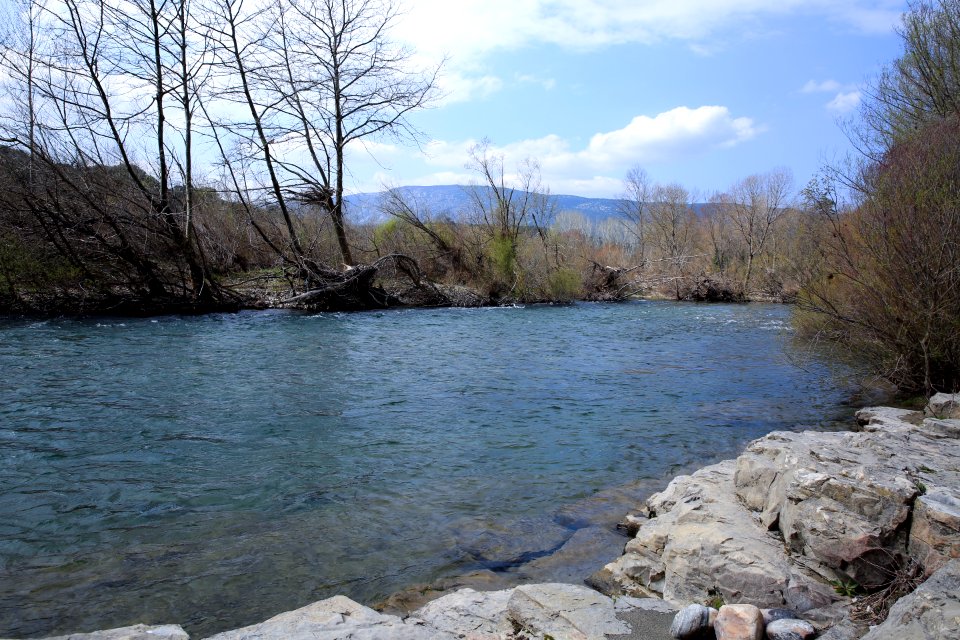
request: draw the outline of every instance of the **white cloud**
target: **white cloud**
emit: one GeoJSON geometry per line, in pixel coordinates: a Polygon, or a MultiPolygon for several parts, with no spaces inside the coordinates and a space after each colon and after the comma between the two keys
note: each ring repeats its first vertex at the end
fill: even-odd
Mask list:
{"type": "MultiPolygon", "coordinates": [[[[704,106],[693,108],[683,106],[652,116],[640,115],[618,130],[595,133],[583,147],[577,149],[567,140],[555,134],[489,148],[490,155],[503,156],[505,168],[509,171],[528,158],[539,159],[545,184],[549,185],[554,193],[574,193],[584,195],[608,195],[619,190],[622,176],[630,165],[664,163],[697,156],[732,147],[748,140],[762,132],[763,128],[747,117],[735,117],[724,106],[704,106]]],[[[470,139],[458,142],[433,141],[424,148],[424,161],[439,171],[407,182],[425,184],[448,184],[476,177],[463,171],[469,160],[469,151],[478,141],[470,139]]]]}
{"type": "Polygon", "coordinates": [[[859,106],[862,96],[861,92],[856,85],[850,84],[845,85],[831,79],[818,82],[810,79],[801,89],[801,93],[835,93],[834,97],[824,106],[827,110],[842,114],[849,113],[859,106]]]}
{"type": "Polygon", "coordinates": [[[826,106],[827,109],[838,113],[849,113],[859,106],[861,99],[861,92],[857,90],[846,92],[839,92],[826,106]]]}
{"type": "Polygon", "coordinates": [[[533,84],[538,85],[547,91],[553,90],[556,86],[556,80],[552,78],[541,78],[537,76],[528,74],[518,74],[515,75],[515,81],[520,84],[533,84]]]}
{"type": "Polygon", "coordinates": [[[590,49],[625,43],[647,44],[667,39],[691,41],[704,50],[709,50],[703,40],[731,28],[743,30],[744,26],[769,17],[786,17],[799,14],[818,16],[858,31],[888,33],[906,7],[901,0],[698,0],[638,0],[628,3],[617,0],[424,0],[407,0],[408,11],[397,27],[397,35],[416,46],[417,50],[435,55],[451,54],[455,65],[478,58],[486,52],[545,43],[573,49],[590,49]]]}
{"type": "Polygon", "coordinates": [[[440,104],[448,104],[486,98],[501,90],[504,83],[499,77],[491,75],[472,75],[459,71],[449,71],[441,74],[438,80],[438,86],[441,97],[440,104]]]}
{"type": "Polygon", "coordinates": [[[838,82],[830,79],[819,82],[812,80],[808,81],[801,90],[802,93],[813,93],[826,92],[828,93],[837,91],[841,89],[842,85],[838,82]]]}

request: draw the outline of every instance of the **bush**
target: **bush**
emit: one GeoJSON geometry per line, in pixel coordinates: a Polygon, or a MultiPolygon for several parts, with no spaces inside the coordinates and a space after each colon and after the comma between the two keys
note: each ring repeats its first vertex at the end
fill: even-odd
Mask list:
{"type": "Polygon", "coordinates": [[[907,392],[960,389],[960,118],[952,117],[924,128],[911,138],[892,146],[879,160],[864,167],[860,175],[860,186],[865,196],[858,209],[845,213],[827,213],[832,232],[824,247],[825,269],[821,277],[807,284],[799,295],[802,307],[814,314],[805,316],[803,329],[844,347],[864,363],[907,392]]]}
{"type": "Polygon", "coordinates": [[[568,302],[580,298],[583,294],[582,280],[580,274],[575,270],[568,268],[560,268],[550,273],[547,279],[548,290],[545,295],[549,300],[557,302],[568,302]]]}

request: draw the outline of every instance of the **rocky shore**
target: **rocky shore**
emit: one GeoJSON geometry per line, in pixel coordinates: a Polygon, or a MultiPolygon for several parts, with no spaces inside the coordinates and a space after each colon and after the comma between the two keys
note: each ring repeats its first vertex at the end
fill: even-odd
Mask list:
{"type": "MultiPolygon", "coordinates": [[[[588,586],[564,584],[532,584],[496,591],[459,590],[441,597],[405,616],[385,615],[338,595],[255,625],[215,635],[209,640],[326,639],[571,639],[659,640],[674,637],[793,640],[816,637],[826,640],[960,640],[960,395],[936,394],[923,412],[881,407],[858,411],[859,432],[775,432],[750,444],[739,457],[675,478],[665,490],[650,497],[641,510],[625,519],[633,535],[621,556],[590,577],[588,586]],[[670,630],[678,608],[702,604],[704,625],[691,631],[670,630]],[[807,622],[789,629],[768,622],[789,615],[807,622]],[[730,626],[728,621],[743,612],[757,623],[730,626]]],[[[60,637],[56,640],[182,640],[189,637],[178,625],[139,626],[60,637]]]]}

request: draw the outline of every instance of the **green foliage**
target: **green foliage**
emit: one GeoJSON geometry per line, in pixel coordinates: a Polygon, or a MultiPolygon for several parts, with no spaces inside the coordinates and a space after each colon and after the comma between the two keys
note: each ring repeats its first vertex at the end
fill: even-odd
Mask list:
{"type": "Polygon", "coordinates": [[[494,277],[501,282],[508,283],[513,280],[516,269],[516,246],[512,238],[500,235],[494,237],[489,244],[488,254],[492,267],[494,277]]]}
{"type": "Polygon", "coordinates": [[[849,597],[853,597],[861,593],[862,593],[862,588],[856,581],[839,579],[828,582],[838,595],[849,597]]]}
{"type": "Polygon", "coordinates": [[[726,604],[724,599],[722,595],[712,590],[710,592],[711,597],[705,602],[705,606],[711,607],[715,609],[719,609],[726,604]]]}
{"type": "Polygon", "coordinates": [[[10,234],[0,236],[0,290],[40,291],[52,287],[63,286],[75,282],[80,276],[80,272],[65,260],[56,256],[49,256],[36,247],[32,247],[10,234]]]}
{"type": "Polygon", "coordinates": [[[374,229],[373,238],[373,242],[376,247],[381,247],[387,244],[395,236],[400,225],[400,220],[396,218],[391,218],[379,225],[374,229]]]}
{"type": "Polygon", "coordinates": [[[552,301],[562,301],[566,302],[579,298],[583,292],[583,286],[580,274],[575,270],[568,268],[560,268],[548,274],[547,283],[547,297],[552,301]]]}

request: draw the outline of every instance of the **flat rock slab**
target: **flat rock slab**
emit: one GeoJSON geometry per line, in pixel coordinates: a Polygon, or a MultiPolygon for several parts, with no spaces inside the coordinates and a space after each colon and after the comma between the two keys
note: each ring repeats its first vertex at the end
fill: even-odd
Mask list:
{"type": "Polygon", "coordinates": [[[88,633],[81,633],[52,637],[44,640],[188,640],[188,634],[178,625],[168,625],[152,626],[140,624],[131,626],[88,633]]]}
{"type": "Polygon", "coordinates": [[[385,615],[357,603],[344,596],[336,596],[293,611],[280,614],[264,622],[213,636],[208,640],[453,640],[459,636],[430,627],[418,619],[408,623],[395,616],[385,615]]]}
{"type": "Polygon", "coordinates": [[[507,618],[507,604],[513,592],[513,589],[483,592],[467,588],[442,597],[429,603],[415,612],[407,621],[422,620],[425,625],[460,638],[498,638],[512,632],[512,627],[507,618]]]}
{"type": "Polygon", "coordinates": [[[916,590],[898,601],[891,609],[885,622],[873,628],[864,636],[862,640],[960,640],[960,560],[952,560],[934,574],[916,590]]]}
{"type": "Polygon", "coordinates": [[[551,636],[568,640],[604,640],[607,635],[629,633],[631,629],[621,620],[617,618],[614,601],[610,598],[583,586],[556,583],[548,584],[526,585],[515,588],[508,602],[508,616],[515,626],[535,637],[551,636]]]}

